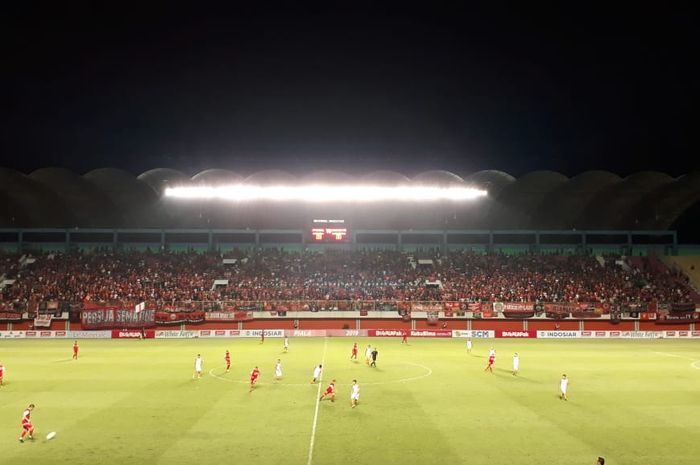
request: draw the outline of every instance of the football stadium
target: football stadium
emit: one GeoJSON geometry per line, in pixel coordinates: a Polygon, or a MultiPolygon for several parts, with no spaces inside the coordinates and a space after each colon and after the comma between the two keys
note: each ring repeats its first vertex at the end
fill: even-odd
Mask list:
{"type": "Polygon", "coordinates": [[[674,177],[650,170],[623,177],[609,171],[588,171],[571,177],[552,171],[534,171],[517,178],[496,169],[464,174],[435,170],[409,176],[390,170],[358,175],[322,170],[299,176],[277,169],[245,174],[214,168],[191,175],[165,167],[135,175],[112,167],[82,173],[47,167],[28,173],[0,168],[0,455],[4,464],[172,463],[395,464],[588,464],[601,455],[611,464],[698,464],[700,424],[700,228],[700,173],[674,177]]]}

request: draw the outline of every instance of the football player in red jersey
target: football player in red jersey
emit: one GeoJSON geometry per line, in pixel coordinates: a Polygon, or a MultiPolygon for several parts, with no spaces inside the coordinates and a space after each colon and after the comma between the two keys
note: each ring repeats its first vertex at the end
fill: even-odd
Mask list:
{"type": "Polygon", "coordinates": [[[0,386],[4,385],[3,384],[3,380],[5,372],[5,368],[3,364],[1,362],[0,365],[0,386]]]}
{"type": "Polygon", "coordinates": [[[33,440],[34,427],[31,422],[31,413],[35,406],[34,404],[31,404],[24,410],[21,423],[23,428],[19,441],[23,443],[28,434],[28,439],[33,440]]]}
{"type": "Polygon", "coordinates": [[[490,355],[488,359],[488,364],[484,371],[490,371],[492,374],[493,372],[493,366],[495,362],[495,355],[490,355]]]}
{"type": "Polygon", "coordinates": [[[78,358],[79,346],[77,340],[75,340],[73,346],[73,354],[72,359],[77,360],[78,358]]]}
{"type": "Polygon", "coordinates": [[[256,366],[252,371],[250,375],[250,387],[249,392],[252,392],[254,388],[258,378],[260,374],[259,368],[256,366]]]}
{"type": "Polygon", "coordinates": [[[358,352],[358,347],[356,341],[353,345],[350,359],[353,360],[357,360],[358,352]]]}
{"type": "Polygon", "coordinates": [[[330,399],[333,403],[335,399],[335,384],[336,380],[332,380],[332,381],[328,386],[322,395],[319,400],[323,400],[327,395],[330,399]]]}
{"type": "Polygon", "coordinates": [[[224,359],[225,359],[226,366],[226,370],[227,374],[230,370],[231,360],[230,354],[228,350],[226,350],[224,359]]]}

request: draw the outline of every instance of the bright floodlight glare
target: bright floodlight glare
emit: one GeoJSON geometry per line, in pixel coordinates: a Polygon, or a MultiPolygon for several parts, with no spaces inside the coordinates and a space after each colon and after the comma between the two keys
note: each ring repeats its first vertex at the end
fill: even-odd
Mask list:
{"type": "Polygon", "coordinates": [[[347,185],[255,186],[239,184],[222,186],[174,187],[165,188],[165,196],[170,197],[188,199],[219,199],[235,201],[253,201],[257,200],[278,201],[327,202],[366,202],[389,201],[434,201],[438,200],[461,201],[471,200],[487,195],[486,191],[468,187],[443,187],[409,186],[386,187],[373,185],[347,185]]]}

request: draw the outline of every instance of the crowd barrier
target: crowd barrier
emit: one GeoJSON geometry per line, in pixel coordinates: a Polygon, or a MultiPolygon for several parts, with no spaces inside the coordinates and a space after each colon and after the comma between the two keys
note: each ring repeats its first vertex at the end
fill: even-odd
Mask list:
{"type": "MultiPolygon", "coordinates": [[[[680,339],[700,338],[700,331],[678,330],[650,331],[605,331],[533,330],[514,331],[498,330],[402,330],[386,329],[352,330],[354,329],[308,330],[264,329],[265,337],[276,338],[293,337],[388,337],[399,338],[405,336],[413,338],[471,338],[480,339],[487,338],[512,339],[516,338],[539,339],[661,339],[665,338],[680,339]]],[[[262,338],[262,330],[247,330],[213,329],[211,330],[156,330],[138,331],[130,330],[90,331],[86,330],[76,331],[46,331],[42,330],[20,331],[0,331],[0,339],[154,339],[219,338],[262,338]]]]}

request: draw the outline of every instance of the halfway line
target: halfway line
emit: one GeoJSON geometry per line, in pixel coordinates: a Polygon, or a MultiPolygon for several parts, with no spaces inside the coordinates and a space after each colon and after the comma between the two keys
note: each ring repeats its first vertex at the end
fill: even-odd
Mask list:
{"type": "Polygon", "coordinates": [[[320,402],[320,393],[322,388],[322,384],[323,374],[326,368],[325,365],[325,359],[327,347],[327,337],[324,337],[324,345],[322,359],[321,364],[323,367],[318,382],[318,388],[316,398],[314,418],[313,419],[311,436],[308,456],[307,465],[311,465],[312,461],[315,438],[316,429],[320,402]]]}

